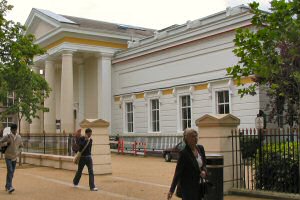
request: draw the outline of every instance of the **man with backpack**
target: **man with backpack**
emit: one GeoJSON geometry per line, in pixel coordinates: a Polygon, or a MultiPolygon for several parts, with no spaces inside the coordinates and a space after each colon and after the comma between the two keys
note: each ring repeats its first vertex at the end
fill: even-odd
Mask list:
{"type": "Polygon", "coordinates": [[[10,125],[11,133],[7,135],[0,139],[0,145],[3,149],[3,146],[7,145],[7,147],[4,153],[5,153],[5,158],[7,169],[6,183],[5,187],[7,192],[9,193],[13,193],[15,189],[13,188],[12,181],[14,174],[14,173],[16,166],[17,158],[20,152],[20,148],[24,147],[23,146],[21,135],[17,134],[17,124],[13,124],[11,126],[10,125]]]}

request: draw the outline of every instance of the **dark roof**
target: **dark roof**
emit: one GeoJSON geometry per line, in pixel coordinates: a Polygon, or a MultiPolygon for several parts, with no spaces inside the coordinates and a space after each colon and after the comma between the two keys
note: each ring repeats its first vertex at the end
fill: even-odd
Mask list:
{"type": "Polygon", "coordinates": [[[127,25],[119,24],[112,23],[94,20],[76,17],[71,16],[61,15],[62,16],[76,23],[79,27],[86,28],[94,29],[105,30],[109,31],[122,33],[138,37],[144,36],[145,37],[153,35],[153,34],[155,30],[151,29],[144,28],[127,25]]]}

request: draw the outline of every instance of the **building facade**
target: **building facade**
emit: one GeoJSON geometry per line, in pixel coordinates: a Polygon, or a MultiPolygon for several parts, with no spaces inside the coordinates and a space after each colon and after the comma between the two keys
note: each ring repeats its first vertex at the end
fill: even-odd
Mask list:
{"type": "Polygon", "coordinates": [[[73,133],[79,126],[79,122],[87,118],[92,119],[96,119],[100,118],[111,122],[111,61],[115,52],[127,48],[127,41],[141,38],[153,34],[153,30],[92,20],[60,15],[54,13],[46,10],[33,9],[30,14],[26,22],[27,34],[33,34],[36,38],[36,43],[47,50],[46,54],[35,58],[33,69],[38,73],[42,70],[47,81],[52,89],[49,98],[45,100],[45,105],[51,111],[44,113],[40,113],[40,119],[34,119],[30,125],[24,121],[22,124],[22,132],[39,133],[43,132],[50,133],[60,132],[73,133]]]}
{"type": "MultiPolygon", "coordinates": [[[[114,24],[55,14],[49,11],[33,9],[26,23],[28,28],[27,32],[36,35],[36,43],[47,49],[47,54],[36,58],[34,69],[38,71],[43,68],[45,77],[52,89],[50,96],[44,103],[51,111],[43,114],[42,120],[34,120],[32,124],[23,127],[23,131],[52,133],[57,132],[72,132],[78,128],[79,122],[86,118],[100,118],[110,122],[110,134],[114,135],[118,134],[130,140],[142,140],[147,142],[157,149],[164,148],[178,142],[182,136],[183,130],[188,127],[196,128],[195,120],[206,114],[232,114],[241,120],[241,127],[255,127],[255,118],[259,110],[265,108],[267,96],[258,88],[257,95],[240,98],[236,82],[226,76],[226,68],[235,65],[239,59],[233,55],[235,31],[239,28],[251,28],[251,21],[252,15],[246,6],[237,6],[215,14],[180,25],[174,25],[161,30],[153,30],[130,26],[114,24]]],[[[241,81],[247,85],[252,83],[251,77],[246,77],[241,81]]]]}

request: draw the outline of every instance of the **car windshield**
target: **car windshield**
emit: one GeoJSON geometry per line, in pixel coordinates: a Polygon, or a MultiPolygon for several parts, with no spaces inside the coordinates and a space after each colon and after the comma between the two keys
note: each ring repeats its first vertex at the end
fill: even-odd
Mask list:
{"type": "Polygon", "coordinates": [[[183,142],[181,142],[177,144],[177,148],[180,150],[183,150],[186,144],[183,142]]]}

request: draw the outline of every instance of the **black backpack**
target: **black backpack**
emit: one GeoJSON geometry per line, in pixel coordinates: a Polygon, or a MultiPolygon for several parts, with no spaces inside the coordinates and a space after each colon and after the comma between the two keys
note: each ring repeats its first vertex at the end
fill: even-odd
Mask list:
{"type": "Polygon", "coordinates": [[[79,151],[79,138],[75,136],[73,136],[72,139],[72,151],[76,153],[79,151]]]}
{"type": "Polygon", "coordinates": [[[5,152],[7,149],[9,145],[8,143],[7,145],[0,147],[0,152],[3,154],[5,154],[5,152]]]}
{"type": "Polygon", "coordinates": [[[0,152],[3,154],[5,154],[6,149],[7,151],[8,146],[9,145],[5,146],[4,146],[0,148],[0,152]]]}

